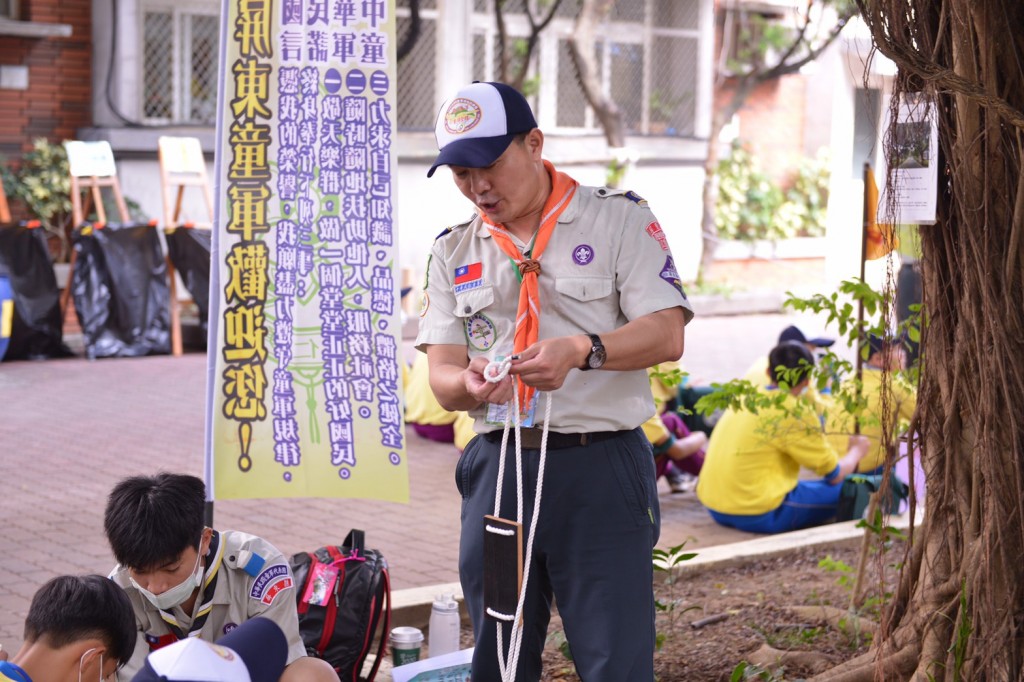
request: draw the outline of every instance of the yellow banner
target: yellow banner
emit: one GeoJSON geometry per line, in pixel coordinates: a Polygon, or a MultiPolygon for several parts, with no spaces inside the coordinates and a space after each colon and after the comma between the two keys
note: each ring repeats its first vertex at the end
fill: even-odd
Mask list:
{"type": "Polygon", "coordinates": [[[396,279],[397,233],[394,223],[395,21],[393,0],[330,2],[326,0],[225,0],[222,17],[217,170],[219,192],[212,258],[206,474],[210,498],[353,497],[408,502],[408,483],[402,414],[400,295],[396,279]]]}

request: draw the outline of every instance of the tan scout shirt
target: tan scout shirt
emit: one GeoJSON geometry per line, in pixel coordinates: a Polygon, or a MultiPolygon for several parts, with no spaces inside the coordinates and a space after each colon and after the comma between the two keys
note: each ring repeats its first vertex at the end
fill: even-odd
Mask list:
{"type": "MultiPolygon", "coordinates": [[[[253,617],[259,616],[271,619],[282,629],[289,643],[288,663],[306,655],[299,631],[294,582],[287,560],[274,546],[259,537],[236,531],[222,531],[217,553],[204,574],[204,586],[211,570],[217,567],[218,575],[212,601],[212,609],[199,634],[203,640],[213,642],[238,625],[253,617]]],[[[132,658],[121,673],[122,679],[129,679],[143,666],[146,656],[153,650],[177,640],[158,610],[129,582],[128,570],[117,566],[111,575],[112,579],[125,590],[131,601],[139,630],[137,643],[132,658]]],[[[176,607],[172,612],[181,630],[187,632],[194,618],[176,607]]],[[[194,608],[196,614],[202,606],[201,593],[194,608]]]]}
{"type": "MultiPolygon", "coordinates": [[[[615,330],[633,319],[676,306],[683,307],[688,323],[694,312],[684,294],[665,236],[646,202],[633,192],[581,186],[562,215],[540,260],[539,292],[541,305],[539,339],[615,330]]],[[[495,243],[478,216],[470,221],[445,231],[434,243],[428,264],[416,348],[422,351],[432,344],[465,344],[470,358],[482,355],[490,359],[511,354],[520,287],[517,268],[495,243]]],[[[655,412],[646,371],[571,371],[560,389],[552,393],[551,429],[560,432],[585,432],[636,428],[655,412]]],[[[470,411],[476,432],[483,433],[501,428],[499,424],[485,422],[486,405],[470,411]]],[[[536,409],[536,422],[541,424],[545,408],[542,396],[536,409]]],[[[528,246],[512,237],[522,252],[528,246]]]]}

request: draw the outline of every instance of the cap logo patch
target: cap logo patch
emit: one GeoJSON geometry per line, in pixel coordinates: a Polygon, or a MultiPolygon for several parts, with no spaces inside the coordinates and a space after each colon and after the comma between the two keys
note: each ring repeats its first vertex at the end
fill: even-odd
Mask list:
{"type": "Polygon", "coordinates": [[[449,106],[444,117],[446,131],[452,134],[464,134],[476,126],[482,118],[481,107],[475,102],[466,98],[456,98],[449,106]]]}

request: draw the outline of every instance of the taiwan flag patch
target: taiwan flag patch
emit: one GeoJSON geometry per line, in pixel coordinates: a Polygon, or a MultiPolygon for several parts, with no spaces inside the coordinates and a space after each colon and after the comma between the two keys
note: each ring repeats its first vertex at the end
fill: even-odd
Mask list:
{"type": "Polygon", "coordinates": [[[478,287],[482,285],[482,262],[477,262],[471,264],[458,266],[455,270],[454,277],[454,290],[456,293],[478,287]]]}

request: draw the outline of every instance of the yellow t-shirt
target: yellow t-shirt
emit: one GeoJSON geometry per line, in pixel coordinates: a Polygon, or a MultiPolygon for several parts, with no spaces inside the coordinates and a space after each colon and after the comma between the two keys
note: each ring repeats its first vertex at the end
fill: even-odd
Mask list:
{"type": "Polygon", "coordinates": [[[453,424],[454,436],[454,443],[459,452],[463,451],[470,441],[477,435],[474,429],[474,419],[465,411],[460,411],[455,413],[456,417],[453,424]]]}
{"type": "Polygon", "coordinates": [[[455,420],[457,414],[446,410],[439,404],[429,385],[429,370],[427,358],[425,353],[418,353],[411,368],[408,373],[405,389],[406,409],[405,416],[406,422],[425,425],[443,425],[452,424],[455,420]]]}
{"type": "MultiPolygon", "coordinates": [[[[857,468],[858,472],[867,472],[876,469],[883,464],[885,457],[882,441],[881,406],[881,390],[882,370],[865,368],[862,373],[863,395],[866,401],[866,409],[861,421],[861,434],[870,438],[871,446],[867,455],[862,459],[857,468]]],[[[849,435],[854,434],[855,422],[854,417],[841,410],[841,405],[835,405],[829,409],[826,420],[826,433],[829,441],[837,452],[844,453],[847,447],[849,435]]],[[[900,378],[894,376],[891,384],[893,413],[896,418],[910,420],[916,408],[916,390],[900,378]]],[[[852,391],[853,387],[847,381],[842,389],[852,391]]]]}
{"type": "Polygon", "coordinates": [[[806,404],[797,412],[799,404],[796,397],[786,395],[785,408],[796,413],[788,415],[778,408],[766,409],[757,414],[747,411],[727,410],[712,433],[696,490],[698,498],[707,507],[719,513],[741,515],[759,515],[776,509],[791,490],[796,487],[801,465],[825,477],[835,471],[839,460],[836,452],[824,437],[817,416],[806,404]]]}
{"type": "Polygon", "coordinates": [[[642,424],[641,428],[647,438],[652,445],[657,445],[663,441],[671,435],[659,416],[656,414],[642,424]]]}

